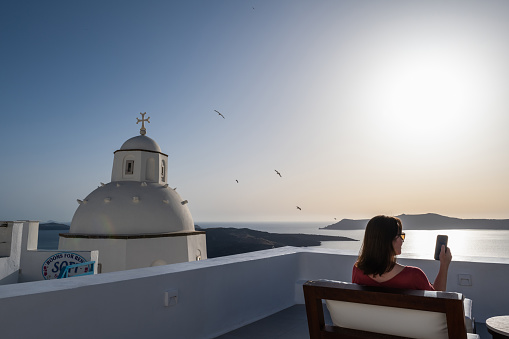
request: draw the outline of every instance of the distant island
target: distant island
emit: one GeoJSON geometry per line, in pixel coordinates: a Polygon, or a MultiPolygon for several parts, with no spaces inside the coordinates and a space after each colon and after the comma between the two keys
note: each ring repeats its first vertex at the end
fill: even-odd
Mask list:
{"type": "MultiPolygon", "coordinates": [[[[481,229],[504,230],[509,230],[509,219],[464,219],[448,217],[432,213],[426,214],[411,215],[403,214],[396,216],[400,218],[403,224],[403,228],[407,230],[427,230],[450,229],[481,229]]],[[[350,219],[343,219],[337,223],[322,228],[320,229],[337,230],[356,230],[365,229],[369,219],[354,220],[350,219]]]]}
{"type": "Polygon", "coordinates": [[[67,232],[70,228],[70,226],[63,224],[55,222],[46,222],[48,223],[43,223],[39,225],[39,230],[67,230],[67,232]]]}

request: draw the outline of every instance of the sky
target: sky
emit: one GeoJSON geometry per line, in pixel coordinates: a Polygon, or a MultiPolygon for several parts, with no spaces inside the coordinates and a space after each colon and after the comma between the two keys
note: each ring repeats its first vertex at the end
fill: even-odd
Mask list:
{"type": "Polygon", "coordinates": [[[324,1],[285,0],[161,1],[1,1],[0,5],[0,115],[1,121],[0,220],[30,220],[70,222],[79,203],[103,182],[110,182],[114,152],[128,139],[139,134],[139,112],[148,112],[147,133],[169,157],[168,182],[186,201],[195,221],[327,221],[370,218],[375,215],[435,213],[460,218],[509,219],[509,36],[509,1],[324,1]]]}

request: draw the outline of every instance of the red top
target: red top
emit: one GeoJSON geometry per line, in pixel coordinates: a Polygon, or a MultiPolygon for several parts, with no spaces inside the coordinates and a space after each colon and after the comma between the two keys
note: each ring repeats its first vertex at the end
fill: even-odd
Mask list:
{"type": "Polygon", "coordinates": [[[355,265],[354,265],[352,273],[352,282],[360,285],[373,286],[378,286],[390,288],[424,290],[435,290],[424,273],[420,268],[411,266],[405,266],[402,271],[392,278],[384,282],[378,282],[366,275],[355,265]]]}

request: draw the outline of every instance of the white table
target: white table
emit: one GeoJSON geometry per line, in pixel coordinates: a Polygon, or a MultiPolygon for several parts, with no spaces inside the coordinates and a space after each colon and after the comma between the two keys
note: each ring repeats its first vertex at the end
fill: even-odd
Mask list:
{"type": "Polygon", "coordinates": [[[496,316],[490,318],[486,320],[486,326],[493,339],[509,338],[509,316],[496,316]]]}

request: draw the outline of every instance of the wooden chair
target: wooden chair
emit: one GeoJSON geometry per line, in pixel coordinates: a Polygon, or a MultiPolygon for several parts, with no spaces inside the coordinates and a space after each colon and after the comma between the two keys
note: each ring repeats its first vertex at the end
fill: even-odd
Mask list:
{"type": "Polygon", "coordinates": [[[480,338],[475,334],[468,334],[465,325],[463,302],[464,297],[461,293],[388,289],[383,288],[362,286],[349,283],[325,280],[307,281],[303,286],[310,338],[367,338],[371,339],[382,338],[434,338],[467,339],[480,338]],[[323,301],[325,301],[334,324],[326,324],[324,318],[323,301]]]}

